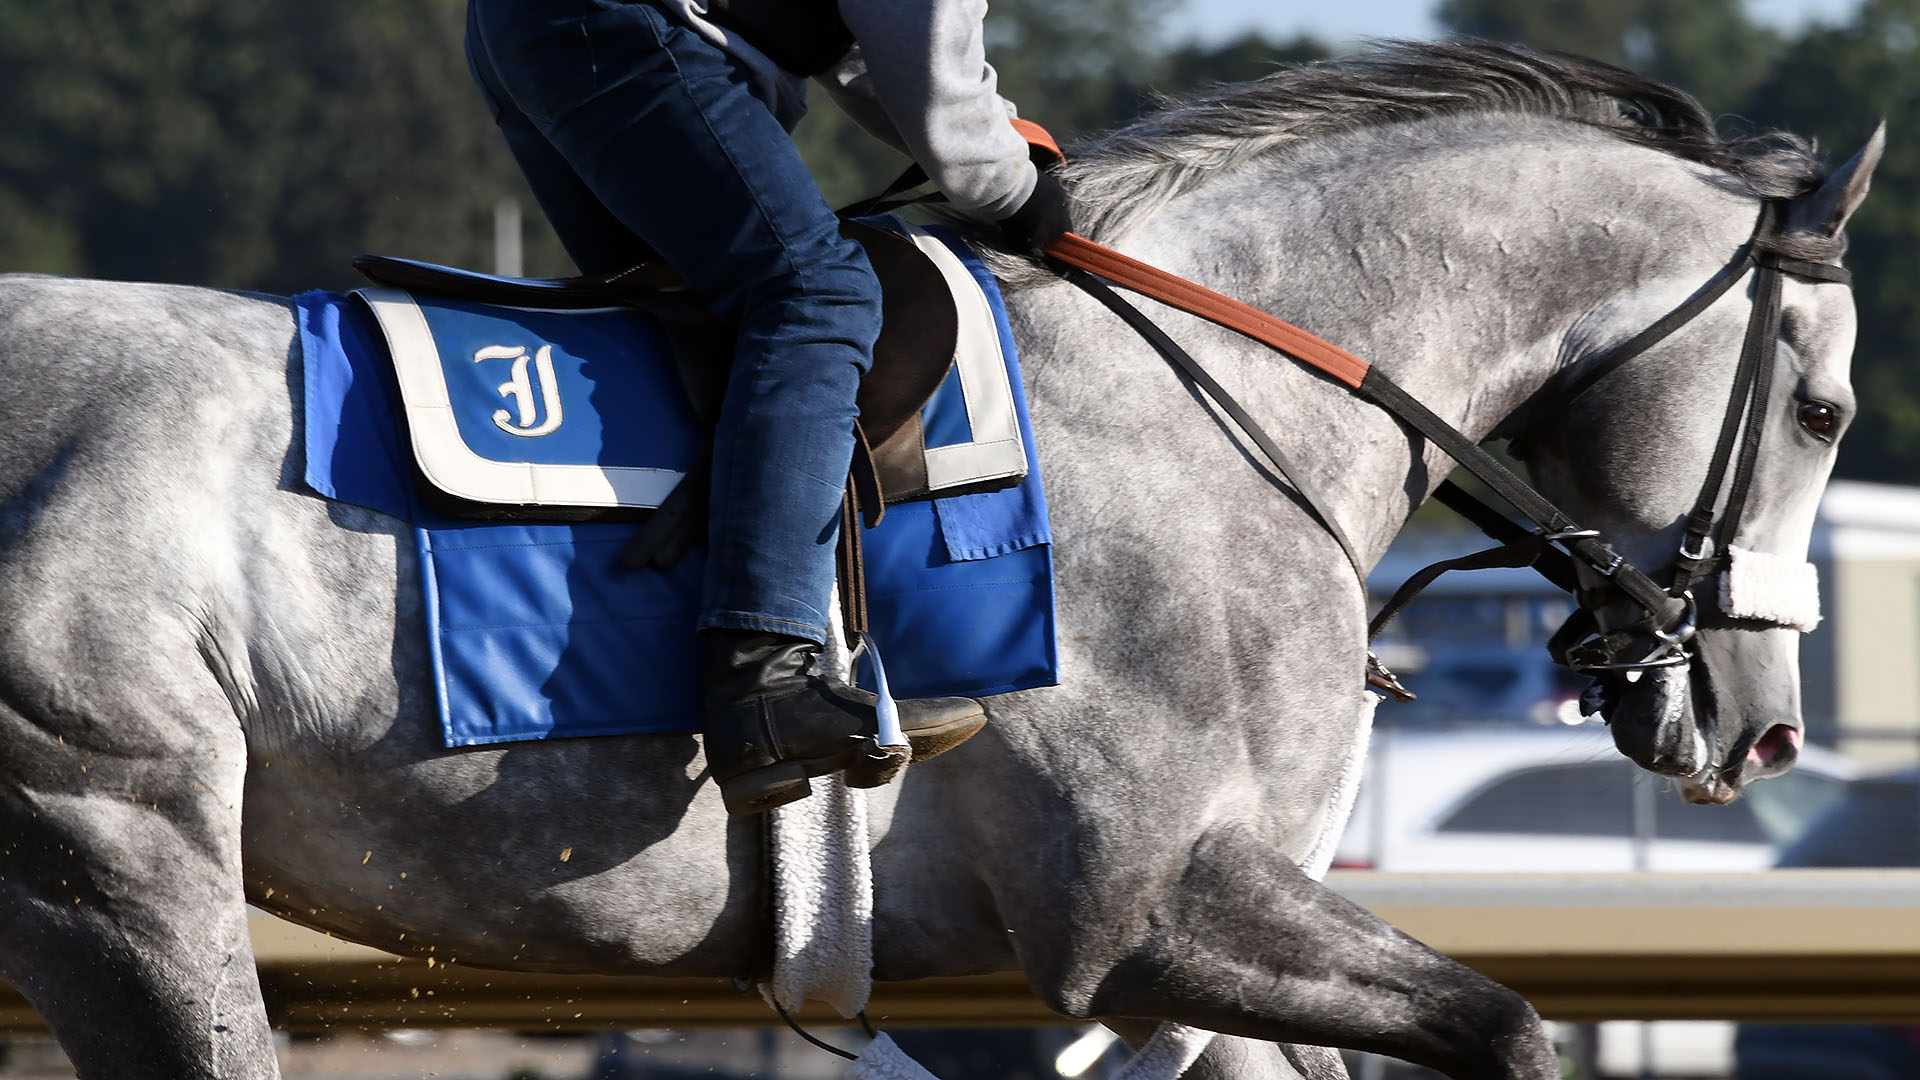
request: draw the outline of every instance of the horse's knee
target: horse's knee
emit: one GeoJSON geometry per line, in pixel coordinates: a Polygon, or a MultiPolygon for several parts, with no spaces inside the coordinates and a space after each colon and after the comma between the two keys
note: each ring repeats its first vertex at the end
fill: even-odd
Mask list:
{"type": "Polygon", "coordinates": [[[1223,828],[1199,838],[1177,873],[1158,876],[1150,888],[1098,890],[1100,909],[1076,908],[1074,932],[1022,952],[1035,990],[1052,1009],[1072,1017],[1118,1016],[1153,1017],[1254,1039],[1341,1046],[1383,1053],[1442,1069],[1450,1076],[1540,1080],[1557,1075],[1551,1044],[1533,1007],[1513,991],[1409,938],[1367,911],[1309,877],[1261,838],[1245,829],[1223,828]]]}

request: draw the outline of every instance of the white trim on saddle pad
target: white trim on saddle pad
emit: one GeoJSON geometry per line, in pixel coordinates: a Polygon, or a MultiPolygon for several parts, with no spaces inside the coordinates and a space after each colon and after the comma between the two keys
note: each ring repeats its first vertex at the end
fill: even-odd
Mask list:
{"type": "Polygon", "coordinates": [[[1813,564],[1782,556],[1753,551],[1728,545],[1729,566],[1720,578],[1720,606],[1724,614],[1735,618],[1752,619],[1803,632],[1812,631],[1821,621],[1817,571],[1813,564]]]}
{"type": "Polygon", "coordinates": [[[355,291],[371,310],[384,335],[392,357],[416,461],[429,482],[454,497],[481,502],[518,505],[651,508],[658,507],[684,475],[679,471],[653,468],[501,462],[476,454],[460,435],[447,390],[438,348],[423,313],[409,292],[391,288],[372,288],[355,291]]]}
{"type": "Polygon", "coordinates": [[[958,320],[955,361],[972,436],[970,443],[926,448],[929,491],[934,492],[1025,475],[1026,458],[995,315],[981,288],[960,258],[937,235],[895,218],[893,226],[915,244],[941,272],[953,294],[958,320]]]}

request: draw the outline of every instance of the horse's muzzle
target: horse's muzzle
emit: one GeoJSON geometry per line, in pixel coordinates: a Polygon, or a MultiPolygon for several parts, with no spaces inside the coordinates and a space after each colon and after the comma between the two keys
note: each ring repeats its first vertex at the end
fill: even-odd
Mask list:
{"type": "Polygon", "coordinates": [[[1617,749],[1644,769],[1664,775],[1689,778],[1700,774],[1710,766],[1712,749],[1701,729],[1690,700],[1689,666],[1679,665],[1610,674],[1602,677],[1604,709],[1617,749]]]}

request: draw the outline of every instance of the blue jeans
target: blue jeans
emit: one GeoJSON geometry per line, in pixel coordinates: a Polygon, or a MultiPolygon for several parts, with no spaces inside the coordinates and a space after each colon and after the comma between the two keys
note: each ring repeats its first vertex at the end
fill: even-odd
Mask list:
{"type": "Polygon", "coordinates": [[[825,641],[839,514],[854,438],[855,396],[881,325],[880,288],[862,248],[839,235],[838,224],[773,110],[754,91],[748,72],[715,46],[650,4],[594,0],[470,0],[467,45],[472,71],[535,195],[579,269],[588,274],[625,270],[652,248],[676,268],[699,298],[737,328],[738,339],[714,445],[708,559],[699,627],[765,631],[825,641]]]}

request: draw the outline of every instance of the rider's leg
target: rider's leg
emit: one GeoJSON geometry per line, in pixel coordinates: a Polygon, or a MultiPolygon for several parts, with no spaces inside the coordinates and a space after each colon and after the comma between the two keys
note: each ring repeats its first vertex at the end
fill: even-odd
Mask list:
{"type": "MultiPolygon", "coordinates": [[[[574,0],[537,4],[484,0],[473,5],[475,72],[505,95],[502,125],[523,116],[552,154],[543,163],[538,147],[514,146],[545,204],[566,199],[572,182],[676,268],[705,303],[738,327],[738,343],[715,441],[702,629],[710,640],[707,755],[731,809],[748,812],[805,795],[807,778],[843,767],[873,747],[871,702],[818,676],[813,659],[826,634],[843,485],[853,445],[854,398],[879,330],[879,286],[861,248],[844,237],[780,122],[732,58],[650,5],[574,0]]],[[[903,728],[977,729],[981,713],[971,702],[905,704],[903,728]]],[[[567,237],[569,250],[599,252],[592,237],[567,237]]],[[[882,782],[888,776],[870,771],[861,782],[882,782]]]]}

